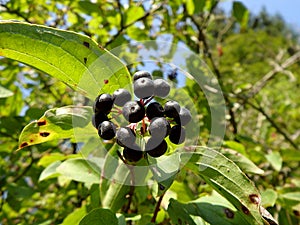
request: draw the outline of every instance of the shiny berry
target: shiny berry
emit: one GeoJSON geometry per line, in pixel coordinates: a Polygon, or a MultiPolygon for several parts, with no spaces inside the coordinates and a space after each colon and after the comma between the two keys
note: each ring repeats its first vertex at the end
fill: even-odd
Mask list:
{"type": "Polygon", "coordinates": [[[170,90],[170,86],[168,82],[163,79],[156,79],[153,81],[154,85],[154,95],[160,97],[164,98],[169,95],[170,90]]]}
{"type": "Polygon", "coordinates": [[[143,157],[143,152],[139,146],[135,144],[133,147],[134,148],[125,147],[123,150],[123,157],[127,160],[131,162],[136,162],[142,159],[143,157]]]}
{"type": "Polygon", "coordinates": [[[148,78],[152,80],[152,77],[150,73],[146,71],[137,71],[135,74],[134,72],[133,79],[135,81],[141,78],[148,78]]]}
{"type": "Polygon", "coordinates": [[[166,152],[168,148],[167,144],[165,140],[158,139],[151,137],[147,142],[145,148],[146,152],[151,156],[154,157],[158,157],[162,156],[166,152]]]}
{"type": "Polygon", "coordinates": [[[148,118],[150,120],[155,117],[163,117],[164,115],[164,109],[161,104],[160,104],[157,102],[153,102],[149,104],[146,109],[146,115],[148,118]]]}
{"type": "Polygon", "coordinates": [[[178,125],[176,125],[172,127],[169,135],[169,139],[172,143],[177,144],[182,144],[185,140],[185,130],[182,126],[178,125]]]}
{"type": "Polygon", "coordinates": [[[152,80],[148,78],[140,78],[134,82],[134,93],[137,98],[147,98],[153,95],[154,91],[154,84],[152,80]]]}
{"type": "Polygon", "coordinates": [[[172,101],[167,101],[165,104],[164,108],[164,112],[166,116],[171,118],[175,118],[179,116],[180,108],[180,106],[178,102],[174,101],[170,100],[172,101]]]}
{"type": "Polygon", "coordinates": [[[118,106],[124,106],[125,103],[131,100],[131,95],[129,91],[125,89],[116,89],[118,90],[114,91],[113,96],[114,104],[118,106]]]}
{"type": "Polygon", "coordinates": [[[110,121],[105,121],[101,123],[98,128],[98,135],[105,140],[109,140],[115,137],[116,130],[116,126],[110,121]]]}
{"type": "Polygon", "coordinates": [[[131,122],[132,123],[136,123],[140,121],[144,118],[145,114],[145,109],[143,105],[138,101],[128,101],[124,106],[122,110],[123,115],[127,121],[131,122]]]}
{"type": "Polygon", "coordinates": [[[109,94],[100,94],[95,100],[93,107],[93,109],[95,113],[100,112],[102,112],[106,114],[110,113],[111,110],[113,105],[113,99],[111,95],[109,94]]]}
{"type": "Polygon", "coordinates": [[[92,123],[95,128],[98,128],[100,124],[104,121],[108,121],[108,118],[106,114],[102,112],[98,112],[98,113],[93,114],[92,119],[92,123]]]}
{"type": "Polygon", "coordinates": [[[134,143],[136,138],[134,132],[128,127],[121,127],[117,130],[116,135],[116,140],[119,145],[123,147],[131,147],[134,143]]]}
{"type": "Polygon", "coordinates": [[[169,122],[163,117],[156,117],[152,119],[148,128],[149,132],[151,135],[153,137],[157,139],[161,139],[161,140],[166,137],[169,133],[171,128],[169,122]]]}

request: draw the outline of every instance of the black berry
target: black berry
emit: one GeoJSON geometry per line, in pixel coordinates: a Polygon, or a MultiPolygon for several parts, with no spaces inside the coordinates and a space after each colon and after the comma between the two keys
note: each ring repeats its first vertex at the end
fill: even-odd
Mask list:
{"type": "Polygon", "coordinates": [[[185,138],[185,130],[182,126],[178,125],[176,125],[172,127],[170,132],[169,137],[170,141],[175,144],[182,144],[184,142],[185,138]]]}
{"type": "Polygon", "coordinates": [[[135,81],[141,78],[148,78],[152,80],[152,77],[150,73],[146,71],[137,71],[135,74],[134,72],[133,79],[135,81]]]}
{"type": "Polygon", "coordinates": [[[134,148],[125,147],[123,151],[123,157],[127,160],[131,162],[136,162],[143,158],[143,153],[141,149],[138,145],[135,144],[133,147],[134,148]]]}
{"type": "Polygon", "coordinates": [[[152,80],[148,78],[140,78],[134,82],[134,93],[136,97],[141,98],[147,98],[153,95],[154,91],[154,84],[152,80]]]}
{"type": "Polygon", "coordinates": [[[93,107],[93,109],[95,113],[100,112],[102,112],[106,114],[110,113],[111,110],[113,105],[113,99],[111,95],[109,94],[100,94],[95,100],[93,107]]]}
{"type": "Polygon", "coordinates": [[[120,106],[124,106],[125,103],[131,100],[131,95],[129,91],[125,89],[116,89],[118,90],[114,91],[113,96],[113,100],[115,105],[120,106]]]}
{"type": "Polygon", "coordinates": [[[101,123],[98,128],[98,135],[105,140],[109,140],[115,137],[116,130],[116,126],[111,122],[109,121],[105,121],[101,123]]]}
{"type": "Polygon", "coordinates": [[[158,139],[151,137],[146,144],[145,149],[150,156],[155,157],[159,157],[163,155],[167,150],[168,147],[166,141],[164,140],[158,139]]]}
{"type": "Polygon", "coordinates": [[[93,114],[92,119],[92,123],[95,128],[98,128],[100,124],[104,121],[108,121],[108,118],[106,114],[102,112],[98,112],[98,113],[93,114]]]}
{"type": "Polygon", "coordinates": [[[123,115],[127,121],[131,122],[132,123],[136,123],[140,121],[144,118],[145,114],[145,109],[143,105],[138,101],[128,101],[124,106],[122,111],[123,115]]]}
{"type": "Polygon", "coordinates": [[[164,98],[165,97],[169,94],[170,90],[170,86],[168,82],[163,79],[156,79],[153,81],[154,85],[154,95],[160,97],[164,98]]]}
{"type": "Polygon", "coordinates": [[[157,139],[161,139],[161,140],[166,137],[169,133],[171,128],[169,122],[163,117],[154,117],[156,118],[152,119],[148,128],[149,132],[151,135],[153,137],[157,139]]]}
{"type": "Polygon", "coordinates": [[[175,118],[179,116],[180,108],[180,106],[178,102],[174,101],[171,100],[171,101],[166,102],[164,107],[164,111],[166,116],[171,118],[175,118]]]}
{"type": "Polygon", "coordinates": [[[179,115],[176,119],[175,117],[175,121],[178,122],[176,123],[182,126],[184,126],[190,122],[192,118],[191,114],[189,110],[183,107],[180,110],[179,115]]]}
{"type": "Polygon", "coordinates": [[[164,110],[162,106],[157,102],[153,102],[149,104],[146,109],[146,115],[148,118],[150,120],[155,117],[163,117],[164,115],[164,110]]]}
{"type": "Polygon", "coordinates": [[[136,138],[134,132],[128,127],[121,127],[116,133],[116,139],[118,144],[123,147],[131,147],[134,143],[136,138]]]}

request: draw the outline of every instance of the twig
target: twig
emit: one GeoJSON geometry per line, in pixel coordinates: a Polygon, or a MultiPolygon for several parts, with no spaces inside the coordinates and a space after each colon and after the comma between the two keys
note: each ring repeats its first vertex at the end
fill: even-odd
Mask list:
{"type": "Polygon", "coordinates": [[[284,130],[279,127],[276,123],[265,111],[261,106],[257,106],[249,101],[246,102],[246,103],[259,112],[266,117],[266,118],[270,123],[277,131],[279,133],[297,150],[298,150],[298,147],[296,143],[294,143],[294,142],[284,130]]]}
{"type": "Polygon", "coordinates": [[[157,216],[160,209],[160,207],[162,200],[164,196],[164,192],[159,198],[159,200],[158,200],[154,211],[153,216],[151,220],[152,223],[155,223],[156,219],[157,216]]]}
{"type": "Polygon", "coordinates": [[[124,23],[122,17],[123,19],[123,15],[121,15],[121,25],[120,23],[121,27],[120,28],[115,35],[113,35],[111,39],[107,42],[104,44],[104,48],[105,48],[115,40],[118,36],[122,34],[124,30],[136,23],[136,22],[144,20],[146,18],[160,9],[161,5],[158,6],[152,10],[145,13],[144,15],[132,22],[127,24],[122,24],[124,23]]]}
{"type": "Polygon", "coordinates": [[[283,71],[288,67],[294,64],[300,60],[300,51],[298,52],[289,58],[283,63],[280,65],[275,65],[275,68],[267,73],[267,74],[263,76],[263,78],[254,84],[252,88],[248,93],[247,95],[247,99],[252,98],[257,94],[258,94],[260,90],[264,88],[270,80],[274,78],[278,73],[283,71]]]}
{"type": "Polygon", "coordinates": [[[15,183],[25,175],[29,170],[35,162],[36,161],[39,159],[35,159],[33,156],[32,150],[30,150],[30,158],[31,160],[28,166],[24,168],[24,169],[19,175],[15,176],[13,180],[12,179],[12,183],[15,183]]]}
{"type": "Polygon", "coordinates": [[[4,4],[0,4],[0,7],[3,7],[8,13],[17,15],[18,16],[25,20],[26,22],[31,23],[31,21],[22,14],[21,13],[21,12],[17,10],[13,10],[8,7],[8,6],[4,4]]]}
{"type": "MultiPolygon", "coordinates": [[[[221,89],[224,90],[224,83],[223,85],[221,74],[214,60],[210,51],[209,44],[208,46],[207,40],[202,28],[197,22],[193,16],[190,16],[191,19],[193,23],[194,23],[198,30],[198,38],[199,42],[198,47],[200,50],[200,42],[202,42],[204,47],[204,52],[207,56],[211,64],[213,70],[218,79],[221,89]]],[[[224,99],[230,116],[230,119],[229,120],[233,130],[233,134],[237,134],[238,132],[237,127],[237,123],[235,117],[234,110],[233,112],[232,104],[228,96],[224,95],[224,99]]],[[[199,50],[196,51],[199,53],[199,50]]]]}

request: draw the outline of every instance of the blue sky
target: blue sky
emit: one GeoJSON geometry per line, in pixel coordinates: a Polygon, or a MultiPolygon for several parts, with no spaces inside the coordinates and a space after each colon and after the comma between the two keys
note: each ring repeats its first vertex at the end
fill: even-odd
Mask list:
{"type": "MultiPolygon", "coordinates": [[[[299,13],[300,5],[300,1],[298,0],[238,0],[241,2],[249,9],[251,13],[257,14],[262,8],[264,6],[270,14],[273,14],[278,13],[282,15],[284,19],[290,26],[294,26],[296,30],[300,31],[300,11],[299,13]]],[[[222,6],[222,7],[229,11],[231,7],[233,0],[226,0],[219,5],[222,6]]]]}

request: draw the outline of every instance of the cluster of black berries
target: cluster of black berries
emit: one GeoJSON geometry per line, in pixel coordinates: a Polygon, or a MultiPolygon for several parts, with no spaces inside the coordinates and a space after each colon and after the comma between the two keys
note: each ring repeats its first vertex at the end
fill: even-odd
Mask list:
{"type": "Polygon", "coordinates": [[[167,150],[168,146],[165,139],[168,135],[170,141],[175,144],[180,144],[184,142],[185,138],[185,130],[184,126],[191,120],[191,115],[189,110],[180,106],[178,102],[170,100],[165,103],[164,107],[158,102],[152,101],[154,97],[166,98],[170,91],[170,85],[163,79],[153,79],[149,72],[143,71],[139,71],[134,74],[133,78],[134,82],[133,86],[135,96],[140,100],[133,100],[129,91],[125,89],[117,89],[112,95],[108,94],[101,94],[96,98],[93,106],[94,114],[92,120],[93,125],[98,129],[98,134],[102,139],[107,140],[116,139],[117,144],[123,147],[123,157],[127,160],[133,162],[139,161],[143,156],[145,152],[153,157],[161,157],[167,150]],[[123,115],[125,119],[130,123],[125,127],[118,127],[108,118],[114,105],[124,108],[121,109],[116,107],[116,112],[123,115]],[[143,149],[136,143],[136,135],[147,136],[148,132],[150,136],[143,149]],[[138,132],[137,125],[141,121],[141,128],[138,132]]]}

